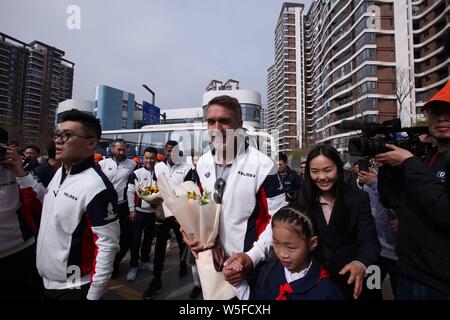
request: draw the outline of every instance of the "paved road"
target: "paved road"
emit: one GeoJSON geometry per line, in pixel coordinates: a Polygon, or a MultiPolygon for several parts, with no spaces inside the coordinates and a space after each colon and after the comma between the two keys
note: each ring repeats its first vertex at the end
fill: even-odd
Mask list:
{"type": "MultiPolygon", "coordinates": [[[[178,248],[179,247],[175,246],[168,250],[164,267],[162,279],[164,290],[155,297],[154,300],[189,300],[189,295],[194,285],[190,267],[188,266],[189,275],[183,278],[179,278],[178,271],[179,271],[178,248]]],[[[136,281],[132,282],[127,282],[126,277],[128,270],[129,255],[127,255],[120,266],[121,274],[119,278],[110,281],[109,291],[104,297],[105,300],[142,300],[142,294],[147,288],[153,277],[151,272],[142,270],[139,270],[136,281]]],[[[201,293],[197,299],[202,299],[201,293]]]]}

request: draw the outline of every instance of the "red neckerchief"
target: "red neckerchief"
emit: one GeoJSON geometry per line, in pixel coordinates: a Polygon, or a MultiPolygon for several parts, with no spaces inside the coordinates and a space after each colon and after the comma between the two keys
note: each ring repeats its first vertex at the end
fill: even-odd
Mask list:
{"type": "Polygon", "coordinates": [[[319,278],[316,283],[316,284],[320,282],[322,280],[328,278],[330,278],[330,274],[329,273],[326,269],[321,266],[320,269],[320,274],[319,278]]]}
{"type": "Polygon", "coordinates": [[[294,292],[292,288],[289,283],[284,283],[286,284],[280,285],[279,290],[279,295],[274,299],[277,300],[287,300],[288,295],[292,294],[294,292]]]}

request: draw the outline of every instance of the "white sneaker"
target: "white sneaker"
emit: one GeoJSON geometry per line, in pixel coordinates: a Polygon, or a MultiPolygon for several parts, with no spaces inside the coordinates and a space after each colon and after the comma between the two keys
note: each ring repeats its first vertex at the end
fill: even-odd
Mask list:
{"type": "Polygon", "coordinates": [[[153,272],[154,268],[153,263],[149,262],[141,262],[140,267],[141,270],[147,270],[145,271],[153,272]]]}
{"type": "Polygon", "coordinates": [[[127,275],[127,281],[131,282],[136,280],[137,275],[138,271],[138,268],[136,267],[132,267],[134,268],[130,268],[127,275]]]}

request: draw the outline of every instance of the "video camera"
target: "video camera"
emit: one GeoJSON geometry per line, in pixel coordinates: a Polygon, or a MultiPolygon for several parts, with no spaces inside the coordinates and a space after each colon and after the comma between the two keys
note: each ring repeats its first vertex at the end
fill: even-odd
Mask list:
{"type": "Polygon", "coordinates": [[[420,141],[419,136],[423,134],[429,134],[428,127],[410,127],[402,128],[400,119],[394,119],[380,123],[356,120],[343,120],[340,125],[341,129],[349,131],[352,130],[362,130],[361,136],[357,138],[351,138],[348,145],[349,153],[354,156],[374,156],[378,154],[387,152],[392,150],[385,146],[385,144],[392,144],[404,149],[408,150],[415,155],[420,157],[426,155],[432,146],[428,143],[424,143],[420,141]]]}

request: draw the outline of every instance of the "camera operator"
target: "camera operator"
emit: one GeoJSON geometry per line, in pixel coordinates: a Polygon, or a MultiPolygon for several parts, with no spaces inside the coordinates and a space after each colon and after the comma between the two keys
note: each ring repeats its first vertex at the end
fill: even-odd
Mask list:
{"type": "Polygon", "coordinates": [[[450,189],[448,179],[449,172],[450,134],[450,80],[444,88],[421,108],[426,117],[430,134],[437,140],[437,151],[428,155],[428,160],[424,163],[410,152],[404,149],[391,145],[386,145],[391,151],[377,155],[376,160],[384,165],[379,170],[379,193],[381,202],[387,207],[398,208],[399,224],[397,252],[399,259],[401,273],[398,285],[397,298],[402,300],[411,299],[450,299],[450,189]]]}

